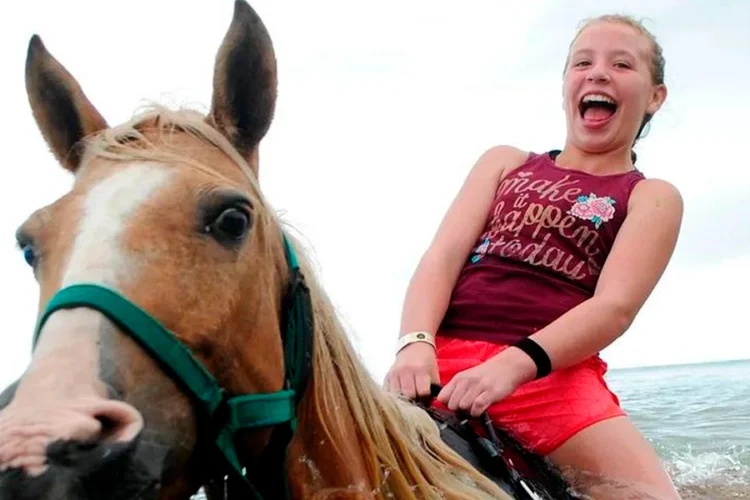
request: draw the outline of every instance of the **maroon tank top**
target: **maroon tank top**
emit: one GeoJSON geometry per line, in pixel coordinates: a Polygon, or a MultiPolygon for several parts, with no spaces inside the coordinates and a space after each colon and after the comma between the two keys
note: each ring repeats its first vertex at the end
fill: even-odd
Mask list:
{"type": "Polygon", "coordinates": [[[508,345],[534,333],[593,295],[600,273],[626,215],[629,197],[634,185],[645,177],[637,170],[620,174],[600,176],[556,166],[554,159],[558,151],[544,154],[530,154],[526,162],[508,175],[499,185],[484,228],[455,285],[448,308],[438,332],[440,336],[489,341],[508,345]]]}

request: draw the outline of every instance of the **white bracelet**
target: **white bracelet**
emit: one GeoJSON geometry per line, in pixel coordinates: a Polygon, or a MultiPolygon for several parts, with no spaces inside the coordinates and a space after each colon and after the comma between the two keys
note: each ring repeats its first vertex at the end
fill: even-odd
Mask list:
{"type": "Polygon", "coordinates": [[[405,334],[398,339],[397,348],[396,352],[398,353],[400,351],[406,346],[416,342],[422,342],[430,344],[434,348],[436,348],[435,341],[433,335],[428,332],[424,331],[416,331],[405,334]]]}

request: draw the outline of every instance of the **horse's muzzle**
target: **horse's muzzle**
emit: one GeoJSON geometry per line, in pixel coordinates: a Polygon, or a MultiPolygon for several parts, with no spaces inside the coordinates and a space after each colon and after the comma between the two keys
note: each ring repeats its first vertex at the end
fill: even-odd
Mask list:
{"type": "Polygon", "coordinates": [[[134,408],[122,402],[109,400],[96,400],[78,405],[54,405],[43,410],[25,413],[26,404],[12,404],[17,388],[17,382],[0,395],[0,459],[0,499],[26,500],[79,499],[145,500],[157,498],[162,464],[153,453],[148,453],[148,444],[141,442],[143,419],[134,408]]]}
{"type": "Polygon", "coordinates": [[[23,469],[13,468],[0,472],[0,498],[18,500],[51,500],[55,499],[78,500],[108,499],[113,500],[157,500],[159,492],[159,473],[145,461],[138,458],[138,438],[131,441],[110,443],[75,441],[61,441],[53,443],[47,448],[47,467],[41,475],[31,477],[23,469]]]}

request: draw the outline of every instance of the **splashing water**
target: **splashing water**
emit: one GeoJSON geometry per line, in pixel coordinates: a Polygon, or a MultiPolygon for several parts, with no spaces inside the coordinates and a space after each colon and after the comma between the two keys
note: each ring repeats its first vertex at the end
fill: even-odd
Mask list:
{"type": "Polygon", "coordinates": [[[652,442],[684,499],[699,500],[750,499],[750,361],[731,361],[706,364],[615,370],[607,375],[608,384],[619,396],[622,404],[636,425],[652,442]]]}
{"type": "Polygon", "coordinates": [[[684,486],[691,486],[700,485],[712,481],[716,481],[728,485],[742,485],[750,487],[748,476],[750,460],[750,448],[735,446],[723,453],[712,452],[694,453],[690,446],[686,453],[674,453],[672,457],[667,463],[667,468],[678,483],[684,486]]]}

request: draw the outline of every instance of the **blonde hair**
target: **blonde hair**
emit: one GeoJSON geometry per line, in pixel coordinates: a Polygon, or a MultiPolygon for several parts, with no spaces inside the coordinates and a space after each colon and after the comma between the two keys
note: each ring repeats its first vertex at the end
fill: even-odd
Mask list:
{"type": "MultiPolygon", "coordinates": [[[[656,85],[664,84],[665,70],[665,60],[662,47],[657,40],[654,34],[649,31],[642,22],[629,15],[617,14],[605,14],[594,17],[585,19],[580,24],[577,32],[570,44],[571,47],[575,41],[582,32],[588,27],[597,23],[609,23],[622,24],[630,27],[638,32],[649,40],[651,47],[651,52],[650,56],[651,62],[650,69],[652,77],[652,82],[656,85]]],[[[566,60],[566,69],[568,64],[568,60],[566,60]]]]}
{"type": "MultiPolygon", "coordinates": [[[[629,15],[619,14],[605,14],[585,19],[580,23],[576,34],[570,42],[569,49],[584,30],[590,26],[597,23],[609,23],[622,24],[630,27],[648,39],[651,46],[650,61],[650,71],[653,85],[663,85],[665,77],[665,66],[666,64],[662,48],[654,34],[649,31],[642,22],[629,15]]],[[[646,114],[643,119],[634,140],[633,146],[641,138],[644,131],[651,121],[654,116],[650,114],[646,114]]],[[[566,59],[563,73],[567,72],[569,60],[569,53],[566,59]]],[[[631,158],[634,164],[637,159],[636,153],[631,150],[631,158]]]]}
{"type": "MultiPolygon", "coordinates": [[[[305,402],[321,423],[325,440],[332,445],[331,453],[341,453],[336,444],[342,442],[343,423],[342,406],[348,411],[354,423],[374,498],[473,500],[478,499],[511,499],[497,485],[482,474],[444,443],[435,422],[415,405],[381,389],[366,369],[353,348],[331,302],[317,280],[310,261],[293,235],[287,232],[290,242],[296,249],[301,268],[310,288],[314,319],[313,386],[315,390],[305,395],[305,402]]],[[[239,155],[226,138],[204,121],[200,114],[187,110],[173,111],[155,105],[126,123],[89,138],[85,158],[102,157],[111,161],[130,160],[181,162],[198,169],[220,175],[216,170],[189,158],[177,148],[168,147],[169,136],[176,131],[188,133],[208,147],[218,149],[247,174],[251,189],[271,220],[281,228],[285,225],[273,211],[263,198],[256,179],[246,161],[239,155]],[[158,145],[146,138],[145,131],[156,132],[161,141],[158,145]]]]}

